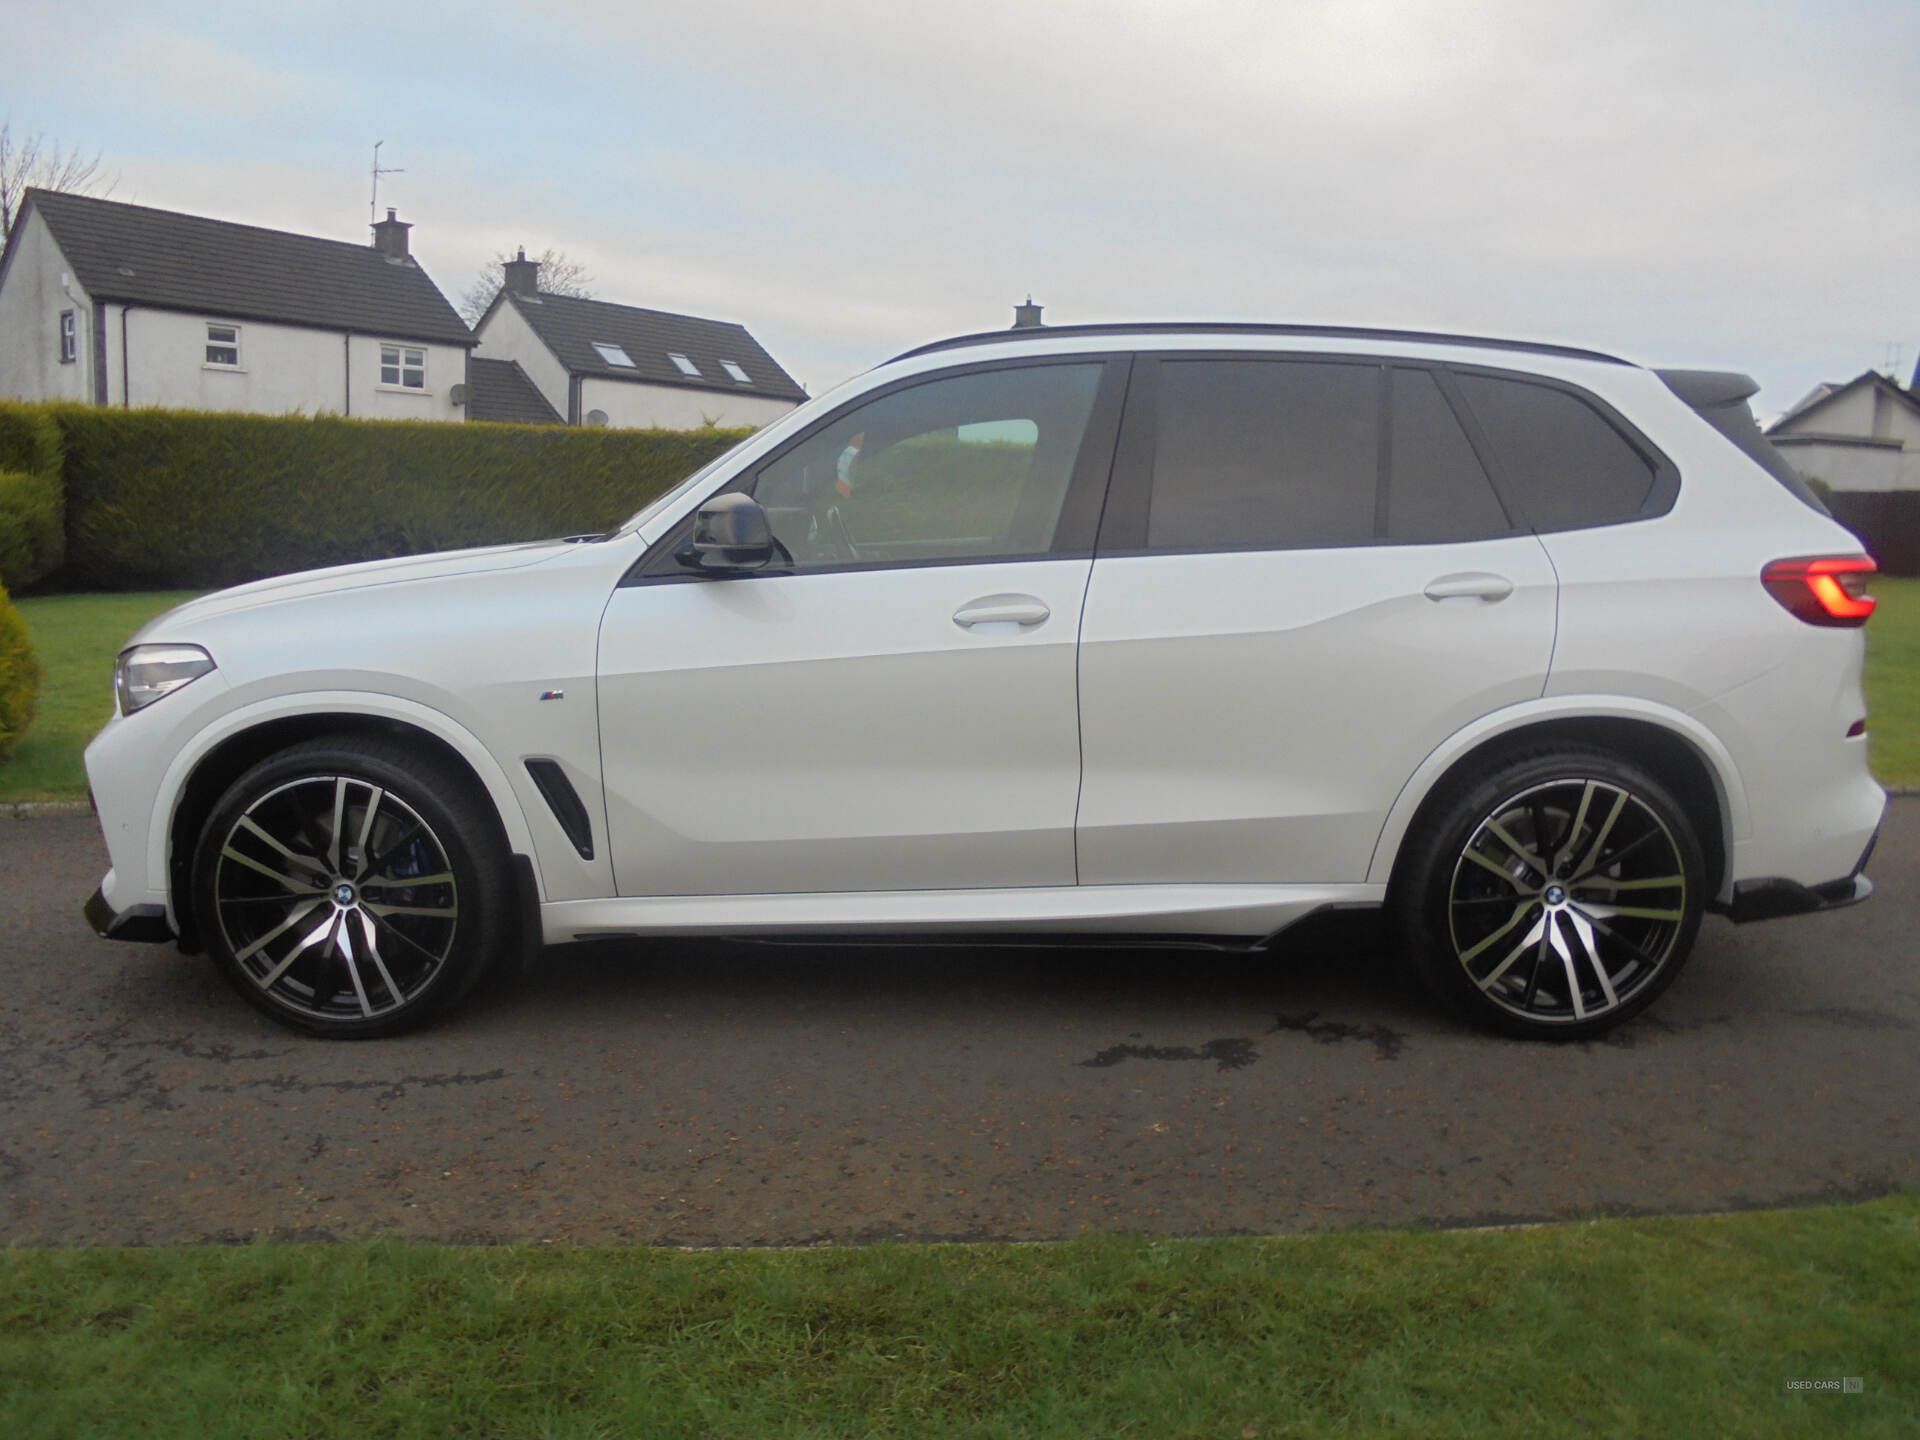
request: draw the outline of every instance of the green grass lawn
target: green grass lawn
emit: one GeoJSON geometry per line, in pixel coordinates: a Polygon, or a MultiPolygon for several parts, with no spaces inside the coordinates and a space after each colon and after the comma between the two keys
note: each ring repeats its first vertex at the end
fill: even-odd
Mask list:
{"type": "Polygon", "coordinates": [[[1356,1233],[1287,1239],[1176,1240],[1105,1237],[1056,1246],[898,1246],[779,1252],[443,1247],[394,1243],[0,1252],[0,1411],[9,1440],[71,1436],[772,1437],[1261,1437],[1381,1434],[1508,1436],[1911,1436],[1920,1417],[1920,1350],[1912,1342],[1912,1298],[1920,1292],[1920,1195],[1858,1205],[1695,1219],[1616,1221],[1480,1233],[1356,1233]],[[1862,1393],[1788,1394],[1788,1379],[1860,1377],[1862,1393]]]}
{"type": "MultiPolygon", "coordinates": [[[[17,600],[47,673],[37,717],[11,763],[0,764],[0,801],[76,798],[86,794],[80,753],[111,711],[110,677],[113,657],[139,624],[190,597],[191,592],[62,595],[17,600]]],[[[1872,765],[1883,784],[1920,787],[1920,579],[1882,579],[1872,586],[1881,603],[1867,630],[1869,647],[1866,682],[1870,711],[1872,765]]]]}
{"type": "Polygon", "coordinates": [[[1870,589],[1879,603],[1867,626],[1868,650],[1865,684],[1869,707],[1870,755],[1873,769],[1884,784],[1920,788],[1920,579],[1876,578],[1870,589]]]}
{"type": "Polygon", "coordinates": [[[194,591],[120,594],[77,594],[15,599],[44,670],[43,686],[34,721],[9,762],[0,763],[0,801],[84,798],[86,788],[81,752],[113,712],[112,675],[115,656],[135,631],[149,619],[193,596],[194,591]]]}

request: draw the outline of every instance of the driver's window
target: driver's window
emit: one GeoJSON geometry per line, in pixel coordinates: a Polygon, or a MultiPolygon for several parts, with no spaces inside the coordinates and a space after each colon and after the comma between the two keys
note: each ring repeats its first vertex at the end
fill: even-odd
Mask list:
{"type": "Polygon", "coordinates": [[[1050,548],[1102,372],[1101,364],[1058,364],[981,372],[932,381],[892,393],[841,416],[762,471],[752,491],[797,569],[1044,555],[1050,548]]]}

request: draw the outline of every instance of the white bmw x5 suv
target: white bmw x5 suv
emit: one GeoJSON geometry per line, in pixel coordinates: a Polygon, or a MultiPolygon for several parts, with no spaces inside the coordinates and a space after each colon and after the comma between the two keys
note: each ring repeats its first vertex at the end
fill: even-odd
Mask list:
{"type": "Polygon", "coordinates": [[[243,997],[280,1022],[329,1037],[388,1034],[444,1010],[505,955],[581,938],[642,935],[1145,936],[1252,948],[1324,907],[1386,906],[1403,952],[1433,989],[1478,1022],[1521,1036],[1588,1037],[1646,1008],[1680,971],[1705,911],[1759,919],[1857,902],[1885,798],[1868,773],[1861,674],[1871,561],[1757,433],[1741,375],[1654,371],[1585,350],[1439,335],[1282,325],[1056,327],[962,337],[906,353],[771,425],[604,536],[353,565],[244,585],[183,605],[144,628],[117,662],[118,711],[86,753],[112,866],[87,912],[100,934],[205,948],[243,997]]]}

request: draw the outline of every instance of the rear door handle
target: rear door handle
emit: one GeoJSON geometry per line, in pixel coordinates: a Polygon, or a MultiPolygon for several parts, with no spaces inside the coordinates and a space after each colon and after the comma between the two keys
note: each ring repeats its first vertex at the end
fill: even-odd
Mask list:
{"type": "Polygon", "coordinates": [[[1487,572],[1462,572],[1439,577],[1427,583],[1423,592],[1428,599],[1438,602],[1450,600],[1479,601],[1486,603],[1495,603],[1508,597],[1514,590],[1513,582],[1505,577],[1487,572]]]}
{"type": "Polygon", "coordinates": [[[1012,633],[1041,624],[1051,616],[1050,608],[1037,597],[1024,594],[1005,593],[980,597],[961,606],[952,616],[954,623],[964,628],[991,633],[1012,633]]]}

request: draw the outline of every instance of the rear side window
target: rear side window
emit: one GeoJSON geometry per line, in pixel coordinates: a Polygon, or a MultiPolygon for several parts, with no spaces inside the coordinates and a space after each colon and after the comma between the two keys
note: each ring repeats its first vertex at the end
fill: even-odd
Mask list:
{"type": "Polygon", "coordinates": [[[1392,371],[1389,485],[1386,498],[1385,533],[1389,543],[1424,544],[1459,542],[1502,536],[1510,531],[1509,520],[1471,444],[1431,372],[1397,367],[1392,371]]]}
{"type": "Polygon", "coordinates": [[[1640,519],[1655,485],[1655,466],[1592,406],[1571,393],[1546,385],[1459,372],[1457,382],[1493,449],[1495,459],[1534,529],[1541,531],[1576,529],[1640,519]]]}
{"type": "Polygon", "coordinates": [[[1379,371],[1376,366],[1282,361],[1166,361],[1160,369],[1157,423],[1146,540],[1151,549],[1252,549],[1369,544],[1374,537],[1379,449],[1379,371]]]}

